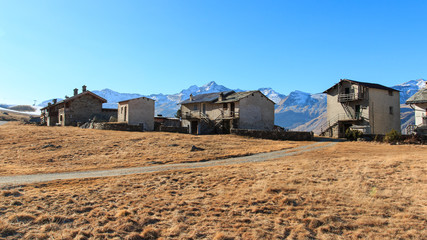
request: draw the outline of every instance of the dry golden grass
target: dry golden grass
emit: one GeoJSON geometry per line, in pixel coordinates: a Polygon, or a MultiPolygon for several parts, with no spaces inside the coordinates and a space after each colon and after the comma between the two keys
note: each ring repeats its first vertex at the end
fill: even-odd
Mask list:
{"type": "Polygon", "coordinates": [[[246,138],[237,136],[225,135],[193,136],[195,135],[158,132],[130,132],[83,129],[72,127],[44,127],[28,125],[22,125],[18,123],[10,123],[0,126],[0,176],[9,175],[75,171],[135,167],[162,164],[204,161],[285,149],[307,144],[307,142],[289,142],[246,138]],[[206,149],[203,151],[190,152],[192,145],[206,149]]]}
{"type": "Polygon", "coordinates": [[[0,190],[0,237],[12,239],[51,237],[55,239],[267,239],[424,239],[427,234],[427,146],[404,146],[369,143],[339,143],[333,147],[300,154],[267,162],[183,171],[175,171],[108,178],[61,181],[23,186],[11,189],[0,190]]]}

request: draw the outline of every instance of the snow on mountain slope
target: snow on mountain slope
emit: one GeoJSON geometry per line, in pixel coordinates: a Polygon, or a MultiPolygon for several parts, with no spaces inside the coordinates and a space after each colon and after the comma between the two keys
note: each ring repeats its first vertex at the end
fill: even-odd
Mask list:
{"type": "Polygon", "coordinates": [[[405,104],[406,100],[417,92],[417,91],[425,86],[425,81],[427,80],[422,79],[418,79],[416,80],[411,80],[402,84],[396,85],[391,88],[393,88],[400,91],[400,102],[401,104],[405,104]]]}
{"type": "Polygon", "coordinates": [[[270,99],[277,104],[279,104],[286,96],[275,91],[271,88],[260,88],[259,91],[260,91],[266,96],[270,99]]]}

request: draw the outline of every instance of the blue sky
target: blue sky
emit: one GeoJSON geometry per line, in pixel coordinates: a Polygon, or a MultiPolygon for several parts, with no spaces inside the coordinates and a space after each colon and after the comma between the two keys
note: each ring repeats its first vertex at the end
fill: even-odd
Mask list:
{"type": "Polygon", "coordinates": [[[86,84],[89,90],[99,90],[109,88],[120,92],[145,94],[160,93],[175,93],[194,84],[202,85],[213,80],[230,88],[251,89],[270,87],[284,94],[297,90],[314,93],[323,91],[342,78],[378,83],[389,86],[402,83],[412,79],[427,78],[427,1],[249,1],[189,1],[185,0],[127,1],[20,1],[0,0],[0,103],[26,104],[71,94],[73,88],[86,84]]]}

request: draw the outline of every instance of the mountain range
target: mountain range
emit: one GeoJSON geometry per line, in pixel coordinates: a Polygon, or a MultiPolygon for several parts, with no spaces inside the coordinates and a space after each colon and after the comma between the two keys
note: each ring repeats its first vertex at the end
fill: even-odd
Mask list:
{"type": "MultiPolygon", "coordinates": [[[[326,122],[326,95],[322,93],[312,94],[296,90],[287,95],[277,92],[271,88],[260,88],[258,90],[275,102],[275,124],[288,129],[303,131],[313,131],[319,134],[321,125],[326,122]]],[[[144,96],[155,100],[155,113],[165,116],[173,117],[179,108],[179,103],[184,100],[189,98],[190,94],[196,95],[200,94],[234,90],[237,92],[244,91],[240,89],[231,89],[212,81],[200,87],[195,85],[174,94],[159,94],[143,95],[135,93],[120,93],[110,89],[94,90],[92,92],[106,99],[109,102],[104,104],[103,108],[117,108],[117,103],[121,101],[144,96]]],[[[424,86],[426,80],[421,79],[410,81],[391,87],[400,91],[402,130],[409,124],[413,124],[414,120],[413,110],[408,106],[404,104],[407,99],[424,86]]],[[[45,106],[51,99],[41,103],[40,106],[45,106]]]]}

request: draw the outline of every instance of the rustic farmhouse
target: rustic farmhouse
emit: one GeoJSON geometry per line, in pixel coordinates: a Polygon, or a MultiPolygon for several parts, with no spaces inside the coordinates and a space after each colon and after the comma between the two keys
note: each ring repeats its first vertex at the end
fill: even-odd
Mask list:
{"type": "Polygon", "coordinates": [[[141,125],[141,128],[146,131],[154,131],[154,100],[149,98],[143,97],[122,101],[118,103],[118,122],[125,122],[131,125],[141,125]]]}
{"type": "Polygon", "coordinates": [[[232,91],[220,92],[197,95],[196,96],[190,95],[190,98],[181,103],[181,109],[182,127],[189,127],[189,132],[193,134],[226,133],[230,133],[231,128],[244,129],[273,130],[274,125],[274,102],[272,101],[259,91],[236,92],[232,91]]]}
{"type": "Polygon", "coordinates": [[[399,91],[379,84],[362,82],[346,79],[342,79],[336,84],[324,92],[327,94],[327,122],[322,128],[322,135],[332,137],[344,137],[347,129],[352,129],[361,131],[365,134],[385,134],[393,129],[400,132],[400,114],[399,91]]]}
{"type": "Polygon", "coordinates": [[[427,86],[425,86],[425,87],[421,89],[407,100],[405,103],[409,105],[414,109],[415,113],[415,123],[414,130],[417,130],[417,132],[422,132],[426,134],[427,136],[427,86]]]}
{"type": "Polygon", "coordinates": [[[46,124],[48,126],[68,126],[70,125],[75,126],[81,123],[84,123],[89,121],[95,117],[108,119],[111,116],[117,116],[117,112],[110,109],[103,109],[102,104],[108,102],[105,99],[87,90],[84,85],[80,94],[78,92],[78,88],[74,89],[74,93],[72,97],[65,97],[65,99],[59,102],[55,99],[45,107],[41,109],[41,114],[42,124],[46,124]]]}

